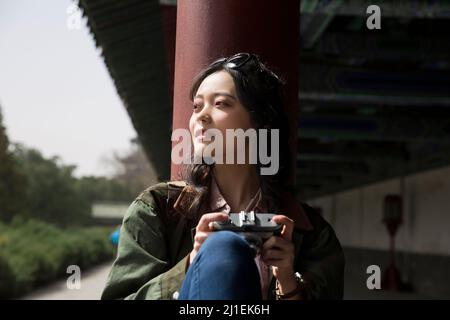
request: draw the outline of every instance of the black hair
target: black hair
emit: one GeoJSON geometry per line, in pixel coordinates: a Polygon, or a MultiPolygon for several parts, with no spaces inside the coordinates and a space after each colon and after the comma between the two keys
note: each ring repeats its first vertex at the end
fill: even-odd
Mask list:
{"type": "MultiPolygon", "coordinates": [[[[270,211],[276,212],[279,208],[282,192],[292,188],[288,184],[291,168],[290,164],[291,154],[289,147],[289,126],[285,110],[285,104],[284,81],[259,60],[258,55],[250,54],[251,58],[241,66],[235,67],[227,62],[229,58],[223,58],[216,60],[198,74],[193,80],[189,97],[192,101],[199,87],[205,78],[212,74],[223,70],[229,73],[233,79],[239,101],[250,114],[250,118],[256,129],[268,129],[270,134],[270,129],[279,129],[279,171],[274,175],[260,175],[260,185],[262,192],[262,196],[270,211]]],[[[209,199],[213,165],[202,163],[200,164],[191,164],[185,168],[184,176],[188,183],[197,190],[197,194],[190,206],[190,210],[199,210],[204,203],[209,199]]],[[[272,155],[270,144],[268,142],[268,154],[272,155]]],[[[261,165],[258,160],[256,165],[259,169],[261,165]]]]}

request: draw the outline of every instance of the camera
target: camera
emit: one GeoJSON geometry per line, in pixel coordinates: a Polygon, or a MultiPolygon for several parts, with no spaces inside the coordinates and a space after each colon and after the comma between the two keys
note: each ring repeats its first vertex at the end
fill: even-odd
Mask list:
{"type": "Polygon", "coordinates": [[[213,222],[213,229],[216,231],[221,231],[226,230],[236,232],[247,241],[254,252],[254,256],[257,256],[260,252],[263,242],[273,235],[281,235],[282,226],[271,221],[276,214],[268,213],[254,213],[254,211],[246,212],[242,211],[239,213],[229,213],[229,221],[223,222],[218,222],[220,221],[213,222]]]}

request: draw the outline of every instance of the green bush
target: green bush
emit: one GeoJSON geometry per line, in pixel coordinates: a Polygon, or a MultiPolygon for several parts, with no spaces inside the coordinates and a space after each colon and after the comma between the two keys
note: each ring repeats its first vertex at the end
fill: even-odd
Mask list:
{"type": "Polygon", "coordinates": [[[0,253],[0,297],[6,297],[11,294],[10,293],[11,288],[14,286],[14,274],[11,267],[9,263],[2,253],[1,251],[0,253]]]}
{"type": "Polygon", "coordinates": [[[9,225],[0,224],[0,298],[15,298],[29,291],[37,286],[66,275],[68,265],[77,265],[82,269],[112,258],[114,249],[109,240],[109,235],[113,229],[102,227],[76,228],[61,229],[43,222],[35,220],[14,221],[9,225]]]}

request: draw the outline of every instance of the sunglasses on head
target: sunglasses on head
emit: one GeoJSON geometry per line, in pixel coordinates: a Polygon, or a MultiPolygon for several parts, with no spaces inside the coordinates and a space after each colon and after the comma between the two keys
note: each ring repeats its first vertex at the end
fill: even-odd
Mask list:
{"type": "Polygon", "coordinates": [[[252,59],[258,60],[254,54],[246,53],[239,53],[227,58],[222,58],[215,61],[214,64],[222,64],[228,68],[231,69],[238,69],[243,66],[252,59]]]}
{"type": "Polygon", "coordinates": [[[239,53],[227,58],[221,58],[212,63],[215,64],[219,64],[224,66],[230,69],[238,70],[242,73],[244,71],[239,69],[252,60],[256,62],[255,66],[257,70],[258,70],[260,74],[266,72],[278,81],[280,81],[279,77],[273,72],[262,67],[259,61],[257,56],[255,54],[245,53],[239,53]]]}

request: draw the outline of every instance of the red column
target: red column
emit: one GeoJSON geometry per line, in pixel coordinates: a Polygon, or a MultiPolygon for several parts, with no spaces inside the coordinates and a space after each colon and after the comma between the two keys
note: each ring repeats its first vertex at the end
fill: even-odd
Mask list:
{"type": "Polygon", "coordinates": [[[177,9],[176,5],[160,4],[162,20],[162,25],[164,37],[164,43],[166,56],[166,60],[168,75],[168,79],[170,86],[170,93],[173,97],[174,72],[175,64],[175,55],[176,23],[176,19],[177,9]]]}
{"type": "MultiPolygon", "coordinates": [[[[175,71],[173,118],[173,129],[180,128],[188,128],[188,123],[192,112],[189,91],[193,77],[204,67],[218,57],[226,56],[239,52],[250,52],[258,54],[264,62],[287,81],[286,91],[287,95],[286,108],[289,115],[291,130],[290,144],[293,152],[292,166],[295,167],[297,132],[298,96],[299,8],[299,0],[282,1],[274,0],[178,0],[177,17],[175,71]]],[[[171,164],[171,179],[179,179],[178,173],[182,167],[171,164]]],[[[295,179],[295,173],[292,178],[293,183],[295,179]]]]}

